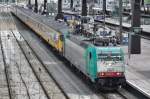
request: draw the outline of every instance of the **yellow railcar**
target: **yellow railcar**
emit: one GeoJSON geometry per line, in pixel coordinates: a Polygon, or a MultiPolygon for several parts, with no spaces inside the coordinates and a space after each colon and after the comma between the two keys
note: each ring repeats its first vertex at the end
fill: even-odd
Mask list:
{"type": "Polygon", "coordinates": [[[62,53],[63,49],[63,40],[61,38],[62,32],[58,32],[58,30],[56,30],[52,27],[51,29],[51,26],[49,26],[43,22],[42,21],[44,20],[41,20],[41,22],[37,22],[40,20],[35,20],[37,19],[29,16],[27,16],[18,9],[18,10],[16,11],[20,13],[17,13],[17,17],[32,29],[36,33],[41,37],[53,47],[61,53],[62,53]],[[23,18],[19,18],[20,17],[25,17],[23,18]]]}

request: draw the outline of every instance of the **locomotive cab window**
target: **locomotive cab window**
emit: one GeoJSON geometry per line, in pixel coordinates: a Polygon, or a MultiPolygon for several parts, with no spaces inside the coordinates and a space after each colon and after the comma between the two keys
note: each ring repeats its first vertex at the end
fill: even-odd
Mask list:
{"type": "Polygon", "coordinates": [[[92,58],[92,53],[90,51],[89,56],[90,61],[92,58]]]}
{"type": "Polygon", "coordinates": [[[97,62],[98,66],[115,66],[113,67],[118,66],[122,66],[123,62],[122,64],[123,60],[123,58],[121,54],[119,53],[107,53],[109,52],[105,53],[98,54],[98,61],[97,62]]]}
{"type": "Polygon", "coordinates": [[[123,60],[121,55],[116,53],[117,54],[113,53],[112,54],[108,53],[100,53],[102,54],[98,54],[98,59],[100,59],[102,61],[122,61],[123,60]]]}

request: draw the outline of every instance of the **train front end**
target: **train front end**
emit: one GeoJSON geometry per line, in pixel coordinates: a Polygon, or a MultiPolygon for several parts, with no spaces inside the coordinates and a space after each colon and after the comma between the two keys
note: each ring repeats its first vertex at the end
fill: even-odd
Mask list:
{"type": "Polygon", "coordinates": [[[115,89],[125,84],[126,83],[125,74],[125,67],[124,54],[122,49],[118,47],[95,47],[90,49],[89,50],[89,57],[88,64],[89,70],[88,70],[91,77],[96,86],[104,89],[104,88],[109,89],[115,89]]]}
{"type": "Polygon", "coordinates": [[[109,47],[111,48],[97,48],[97,70],[98,84],[100,84],[102,86],[114,87],[123,86],[121,85],[125,84],[125,69],[124,54],[121,48],[113,47],[109,47]]]}

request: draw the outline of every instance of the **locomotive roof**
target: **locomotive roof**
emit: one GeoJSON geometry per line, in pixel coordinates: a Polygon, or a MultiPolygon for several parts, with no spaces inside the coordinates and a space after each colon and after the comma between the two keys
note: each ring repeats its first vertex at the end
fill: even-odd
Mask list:
{"type": "Polygon", "coordinates": [[[30,10],[20,7],[17,7],[26,14],[31,17],[37,21],[46,25],[50,27],[56,31],[62,33],[63,33],[63,34],[68,32],[68,27],[69,26],[65,25],[65,22],[61,22],[57,21],[54,20],[54,17],[48,17],[44,16],[34,13],[30,10]]]}

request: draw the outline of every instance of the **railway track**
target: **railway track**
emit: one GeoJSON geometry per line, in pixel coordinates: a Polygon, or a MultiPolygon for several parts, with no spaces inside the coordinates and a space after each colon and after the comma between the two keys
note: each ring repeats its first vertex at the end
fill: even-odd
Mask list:
{"type": "MultiPolygon", "coordinates": [[[[47,65],[48,64],[44,62],[47,61],[42,58],[45,58],[41,56],[45,56],[46,58],[51,57],[54,59],[56,59],[55,62],[62,63],[57,61],[59,60],[53,57],[58,57],[56,56],[55,56],[51,54],[48,55],[48,56],[44,53],[46,52],[48,53],[52,53],[47,50],[50,48],[51,47],[47,47],[45,48],[49,48],[47,49],[43,49],[45,50],[45,52],[43,52],[42,51],[43,48],[41,46],[44,46],[40,44],[44,42],[38,38],[38,40],[33,40],[36,38],[32,38],[33,37],[36,35],[33,36],[33,35],[34,34],[30,35],[27,36],[27,32],[25,32],[23,33],[20,29],[20,33],[22,36],[26,41],[28,45],[29,46],[30,46],[37,57],[41,60],[42,64],[44,64],[47,71],[50,72],[50,73],[56,81],[60,85],[61,89],[62,89],[65,91],[63,92],[68,93],[64,90],[62,86],[62,82],[61,84],[60,81],[56,78],[54,77],[57,77],[53,74],[54,73],[50,71],[47,65]],[[35,42],[39,44],[37,45],[35,43],[35,42]],[[40,46],[39,47],[34,47],[36,46],[40,46]],[[26,38],[29,37],[31,37],[31,38],[26,38]],[[41,53],[44,55],[39,54],[41,53]],[[30,40],[32,39],[32,41],[30,40]],[[38,49],[40,50],[37,50],[38,49]]],[[[95,94],[97,97],[98,98],[102,97],[100,98],[104,99],[141,99],[135,96],[137,95],[135,95],[125,90],[123,91],[119,91],[119,90],[115,92],[103,92],[95,93],[95,94]]],[[[92,97],[91,97],[90,99],[97,99],[92,97]]],[[[67,94],[68,96],[70,95],[68,94],[67,94]]],[[[77,86],[79,85],[74,85],[77,86]]],[[[92,90],[91,88],[90,90],[92,90]]],[[[78,90],[79,92],[79,89],[78,90]]]]}
{"type": "Polygon", "coordinates": [[[12,96],[12,94],[13,90],[11,86],[11,81],[10,68],[9,70],[10,65],[7,61],[8,58],[6,57],[5,53],[4,49],[5,51],[5,49],[3,42],[2,38],[3,39],[2,37],[3,29],[5,27],[2,27],[6,24],[5,23],[3,19],[4,16],[3,15],[1,11],[0,15],[1,19],[1,33],[0,37],[1,47],[3,59],[5,69],[5,73],[7,81],[8,88],[9,94],[9,98],[12,99],[13,94],[12,96]]]}
{"type": "MultiPolygon", "coordinates": [[[[2,61],[1,59],[2,63],[4,64],[0,66],[4,66],[1,68],[4,68],[0,70],[4,70],[4,77],[6,77],[6,85],[8,89],[7,92],[8,90],[8,97],[6,98],[11,99],[11,90],[9,80],[9,76],[7,66],[5,59],[6,59],[4,53],[3,47],[0,43],[1,56],[2,61]]],[[[0,42],[2,42],[1,37],[0,35],[0,42]]],[[[4,97],[2,96],[1,96],[2,98],[4,97]]],[[[4,81],[5,81],[5,80],[4,79],[4,81]]]]}
{"type": "Polygon", "coordinates": [[[61,99],[59,98],[64,99],[68,99],[68,98],[62,90],[58,87],[56,86],[60,86],[54,83],[56,83],[50,75],[45,69],[43,65],[40,61],[37,56],[36,57],[31,47],[29,47],[25,40],[23,38],[20,34],[21,33],[17,32],[11,31],[17,42],[25,56],[33,71],[41,85],[48,98],[49,99],[61,99]],[[21,38],[22,40],[19,39],[21,38]]]}
{"type": "MultiPolygon", "coordinates": [[[[12,28],[12,24],[10,19],[9,21],[10,16],[6,13],[0,14],[3,15],[3,26],[8,26],[5,29],[7,31],[2,32],[1,34],[2,52],[3,50],[4,61],[7,67],[6,68],[7,73],[5,73],[9,76],[7,77],[8,81],[8,87],[10,95],[10,99],[19,99],[17,98],[24,99],[33,99],[40,97],[44,99],[47,99],[38,82],[32,72],[31,68],[27,66],[29,65],[28,64],[15,41],[15,40],[9,29],[12,28]],[[20,63],[21,61],[22,63],[22,64],[20,63]],[[38,91],[40,90],[41,92],[38,91]]],[[[2,28],[4,29],[4,27],[2,28]]]]}
{"type": "MultiPolygon", "coordinates": [[[[16,39],[18,44],[22,50],[22,51],[26,57],[26,58],[30,64],[31,67],[38,79],[41,84],[42,87],[43,85],[43,88],[46,94],[49,99],[69,99],[68,97],[63,91],[52,76],[51,75],[45,68],[45,67],[41,60],[35,53],[32,48],[32,46],[31,48],[25,39],[24,41],[24,39],[20,33],[19,32],[16,34],[12,31],[13,34],[16,39]],[[23,40],[23,42],[18,39],[17,36],[18,34],[23,40]],[[53,97],[52,98],[52,94],[58,94],[59,97],[57,97],[57,95],[53,97]],[[43,75],[40,74],[43,72],[41,71],[45,71],[43,73],[43,75]],[[42,76],[45,76],[47,77],[42,78],[42,76]],[[33,60],[36,60],[36,62],[33,62],[33,60]],[[41,75],[41,77],[39,76],[41,75]],[[53,89],[54,88],[56,89],[53,89]],[[50,92],[51,91],[53,92],[50,92]]],[[[13,22],[15,23],[13,19],[12,17],[13,22]]]]}

